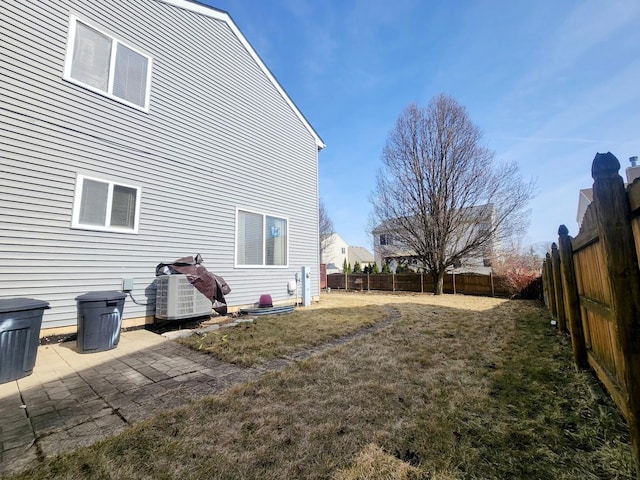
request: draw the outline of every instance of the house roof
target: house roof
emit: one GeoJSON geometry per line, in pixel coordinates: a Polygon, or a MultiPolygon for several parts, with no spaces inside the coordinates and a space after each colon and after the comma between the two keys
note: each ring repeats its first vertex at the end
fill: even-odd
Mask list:
{"type": "Polygon", "coordinates": [[[277,90],[314,139],[318,150],[325,148],[326,145],[282,87],[263,61],[239,29],[229,14],[225,11],[211,7],[202,3],[192,0],[158,0],[167,4],[190,11],[222,21],[226,23],[241,42],[247,51],[277,90]]]}
{"type": "Polygon", "coordinates": [[[591,188],[585,188],[587,189],[582,189],[581,188],[580,193],[584,195],[589,202],[593,201],[593,189],[591,188]]]}
{"type": "Polygon", "coordinates": [[[348,253],[349,263],[354,264],[357,260],[360,264],[367,263],[371,263],[375,262],[375,258],[366,248],[358,246],[349,246],[348,253]]]}

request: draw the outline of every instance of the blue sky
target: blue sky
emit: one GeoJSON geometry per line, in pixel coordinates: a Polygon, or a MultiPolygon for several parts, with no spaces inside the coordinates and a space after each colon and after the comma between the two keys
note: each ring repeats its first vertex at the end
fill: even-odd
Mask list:
{"type": "Polygon", "coordinates": [[[467,108],[470,118],[483,131],[485,144],[495,152],[496,161],[517,161],[524,177],[537,180],[537,196],[531,203],[531,222],[524,244],[556,240],[558,225],[565,223],[574,237],[577,233],[576,214],[579,188],[591,187],[590,165],[596,153],[610,151],[620,159],[623,177],[630,156],[640,155],[640,1],[636,0],[489,0],[475,1],[395,0],[212,0],[204,2],[227,12],[328,146],[319,155],[320,193],[338,233],[350,244],[371,248],[372,239],[367,230],[371,193],[385,140],[401,111],[411,102],[424,106],[438,93],[450,95],[467,108]]]}

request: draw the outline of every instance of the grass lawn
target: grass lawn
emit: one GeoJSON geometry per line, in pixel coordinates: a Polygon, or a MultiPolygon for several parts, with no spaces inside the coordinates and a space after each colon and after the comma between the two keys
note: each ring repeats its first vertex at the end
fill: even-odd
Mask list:
{"type": "Polygon", "coordinates": [[[233,328],[228,328],[203,334],[196,334],[186,338],[179,339],[179,342],[192,348],[211,355],[223,361],[244,366],[251,366],[271,359],[283,357],[307,348],[312,347],[349,334],[382,321],[387,314],[382,305],[368,305],[357,308],[342,306],[331,308],[298,310],[290,314],[259,317],[255,318],[253,323],[246,323],[233,328]]]}
{"type": "MultiPolygon", "coordinates": [[[[299,317],[284,317],[280,329],[294,328],[292,318],[303,324],[305,315],[322,317],[321,311],[339,309],[346,318],[366,310],[379,320],[380,306],[391,305],[402,313],[400,319],[392,325],[252,382],[151,419],[100,443],[47,461],[15,478],[294,479],[502,479],[635,479],[627,429],[612,402],[603,394],[591,375],[573,371],[569,341],[549,325],[549,315],[530,302],[460,296],[348,294],[335,292],[322,298],[321,304],[300,312],[299,317]]],[[[254,363],[270,357],[270,352],[253,353],[254,363]]],[[[260,320],[252,337],[260,336],[263,329],[260,320]]],[[[240,348],[235,358],[244,358],[240,348]]],[[[265,340],[266,350],[274,348],[265,340]]]]}

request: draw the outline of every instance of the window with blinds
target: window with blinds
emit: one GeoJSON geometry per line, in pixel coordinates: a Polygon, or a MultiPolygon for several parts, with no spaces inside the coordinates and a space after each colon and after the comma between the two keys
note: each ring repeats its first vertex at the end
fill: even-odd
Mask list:
{"type": "Polygon", "coordinates": [[[236,267],[255,267],[288,266],[288,219],[242,210],[237,210],[236,233],[236,267]]]}
{"type": "Polygon", "coordinates": [[[65,79],[129,105],[148,111],[150,90],[152,61],[151,56],[121,41],[114,36],[101,29],[71,15],[64,76],[65,79]]]}
{"type": "Polygon", "coordinates": [[[110,181],[87,177],[83,175],[77,175],[72,221],[72,228],[130,233],[137,233],[138,229],[141,188],[117,183],[110,181]]]}

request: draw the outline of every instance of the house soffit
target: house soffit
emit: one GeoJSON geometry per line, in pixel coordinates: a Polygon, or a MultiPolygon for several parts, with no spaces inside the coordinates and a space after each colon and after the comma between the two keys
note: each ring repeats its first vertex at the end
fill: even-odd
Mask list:
{"type": "Polygon", "coordinates": [[[295,114],[309,132],[314,139],[318,150],[325,148],[326,146],[320,137],[313,128],[285,91],[242,33],[227,12],[196,2],[188,0],[158,0],[164,3],[225,22],[243,45],[247,51],[295,114]]]}

